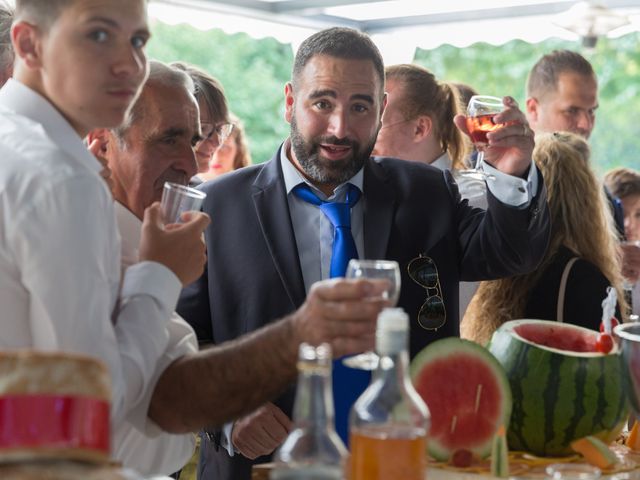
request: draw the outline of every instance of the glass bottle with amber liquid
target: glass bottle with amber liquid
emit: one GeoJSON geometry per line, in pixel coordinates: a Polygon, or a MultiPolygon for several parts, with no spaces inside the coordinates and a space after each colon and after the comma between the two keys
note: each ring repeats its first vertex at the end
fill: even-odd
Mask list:
{"type": "Polygon", "coordinates": [[[298,371],[298,380],[293,415],[294,427],[274,456],[274,460],[276,464],[270,475],[270,480],[343,480],[345,460],[348,454],[343,442],[335,431],[331,373],[332,358],[330,345],[324,344],[316,347],[303,343],[299,348],[298,371]]]}
{"type": "Polygon", "coordinates": [[[401,308],[384,309],[379,315],[376,333],[376,352],[379,357],[378,365],[372,376],[371,383],[354,405],[350,415],[350,436],[351,456],[348,469],[348,480],[387,480],[391,479],[414,480],[424,480],[427,466],[426,447],[427,435],[430,424],[429,410],[412,385],[408,372],[408,316],[401,308]]]}

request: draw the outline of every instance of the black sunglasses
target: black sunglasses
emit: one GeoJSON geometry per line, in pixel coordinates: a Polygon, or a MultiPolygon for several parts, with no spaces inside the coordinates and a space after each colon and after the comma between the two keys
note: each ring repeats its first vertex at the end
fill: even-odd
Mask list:
{"type": "Polygon", "coordinates": [[[419,310],[417,319],[420,326],[427,330],[436,330],[442,327],[446,321],[446,312],[439,280],[438,271],[435,263],[430,257],[421,255],[411,260],[407,267],[408,274],[411,279],[427,291],[427,298],[419,310]],[[435,294],[432,294],[431,290],[435,290],[435,294]]]}

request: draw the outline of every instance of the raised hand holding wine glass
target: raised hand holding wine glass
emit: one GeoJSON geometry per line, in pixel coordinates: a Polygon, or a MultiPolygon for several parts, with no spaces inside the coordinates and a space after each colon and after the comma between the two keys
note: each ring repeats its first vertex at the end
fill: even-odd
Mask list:
{"type": "MultiPolygon", "coordinates": [[[[468,115],[457,115],[454,120],[458,128],[470,137],[479,148],[479,157],[476,169],[465,171],[471,175],[477,175],[483,161],[501,172],[509,175],[521,177],[525,176],[531,166],[534,143],[534,134],[529,126],[525,116],[514,99],[508,96],[502,98],[502,104],[501,111],[496,111],[501,106],[496,104],[496,97],[474,96],[470,101],[468,108],[468,115]]],[[[485,178],[491,178],[485,173],[479,173],[485,178]]]]}
{"type": "MultiPolygon", "coordinates": [[[[382,297],[389,303],[388,307],[393,307],[397,304],[400,292],[401,281],[399,265],[397,261],[379,260],[367,260],[351,259],[348,264],[345,277],[348,278],[364,278],[380,280],[386,280],[388,284],[387,288],[383,292],[382,297]]],[[[351,368],[366,370],[372,370],[376,368],[378,360],[377,355],[373,352],[366,352],[359,355],[349,357],[344,360],[344,364],[351,368]]]]}

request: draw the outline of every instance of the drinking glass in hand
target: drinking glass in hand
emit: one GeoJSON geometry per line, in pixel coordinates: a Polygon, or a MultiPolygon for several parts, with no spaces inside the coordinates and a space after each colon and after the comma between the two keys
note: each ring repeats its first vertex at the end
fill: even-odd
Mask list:
{"type": "Polygon", "coordinates": [[[489,176],[479,168],[484,157],[484,151],[488,145],[487,134],[502,127],[504,125],[494,123],[494,116],[502,112],[504,108],[502,99],[497,97],[476,95],[471,97],[467,109],[466,125],[474,145],[478,151],[476,163],[473,169],[463,170],[459,174],[479,179],[484,179],[489,176]]]}
{"type": "Polygon", "coordinates": [[[205,193],[195,189],[177,183],[165,182],[161,202],[161,207],[163,214],[163,219],[165,224],[180,223],[183,212],[195,211],[199,210],[206,195],[205,193]]]}
{"type": "MultiPolygon", "coordinates": [[[[383,279],[388,281],[388,288],[382,293],[382,298],[388,301],[390,307],[395,307],[398,301],[400,291],[401,281],[399,265],[396,261],[378,260],[365,260],[351,259],[348,265],[346,273],[346,278],[354,278],[383,279]]],[[[364,353],[346,358],[343,362],[347,367],[365,370],[373,370],[377,367],[378,357],[374,352],[366,352],[364,353]]]]}

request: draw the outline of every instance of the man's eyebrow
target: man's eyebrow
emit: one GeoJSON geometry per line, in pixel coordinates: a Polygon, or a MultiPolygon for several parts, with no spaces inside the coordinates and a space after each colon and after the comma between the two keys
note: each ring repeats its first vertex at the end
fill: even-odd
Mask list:
{"type": "Polygon", "coordinates": [[[325,89],[323,90],[316,90],[312,92],[309,96],[309,98],[314,99],[315,99],[328,96],[333,98],[337,98],[337,95],[335,91],[330,89],[325,89]]]}
{"type": "Polygon", "coordinates": [[[370,104],[374,103],[373,97],[371,95],[363,94],[355,94],[351,96],[351,100],[362,100],[370,104]]]}
{"type": "MultiPolygon", "coordinates": [[[[330,89],[325,89],[323,90],[316,90],[312,92],[309,96],[310,99],[315,99],[325,97],[337,98],[337,95],[335,91],[330,89]]],[[[363,94],[355,94],[350,97],[350,100],[361,100],[366,102],[370,104],[374,103],[373,97],[371,95],[363,94]]]]}
{"type": "Polygon", "coordinates": [[[175,127],[171,127],[162,131],[159,135],[164,138],[169,137],[179,137],[188,134],[187,130],[188,129],[175,127]]]}
{"type": "MultiPolygon", "coordinates": [[[[101,23],[115,29],[122,29],[119,23],[113,19],[108,17],[100,16],[94,16],[87,19],[85,23],[101,23]]],[[[151,36],[150,31],[146,28],[140,28],[134,32],[138,35],[142,35],[151,36]]]]}
{"type": "Polygon", "coordinates": [[[95,17],[91,17],[86,20],[87,23],[102,23],[114,28],[119,29],[120,27],[119,23],[115,21],[115,20],[108,17],[98,16],[93,16],[95,17]]]}

